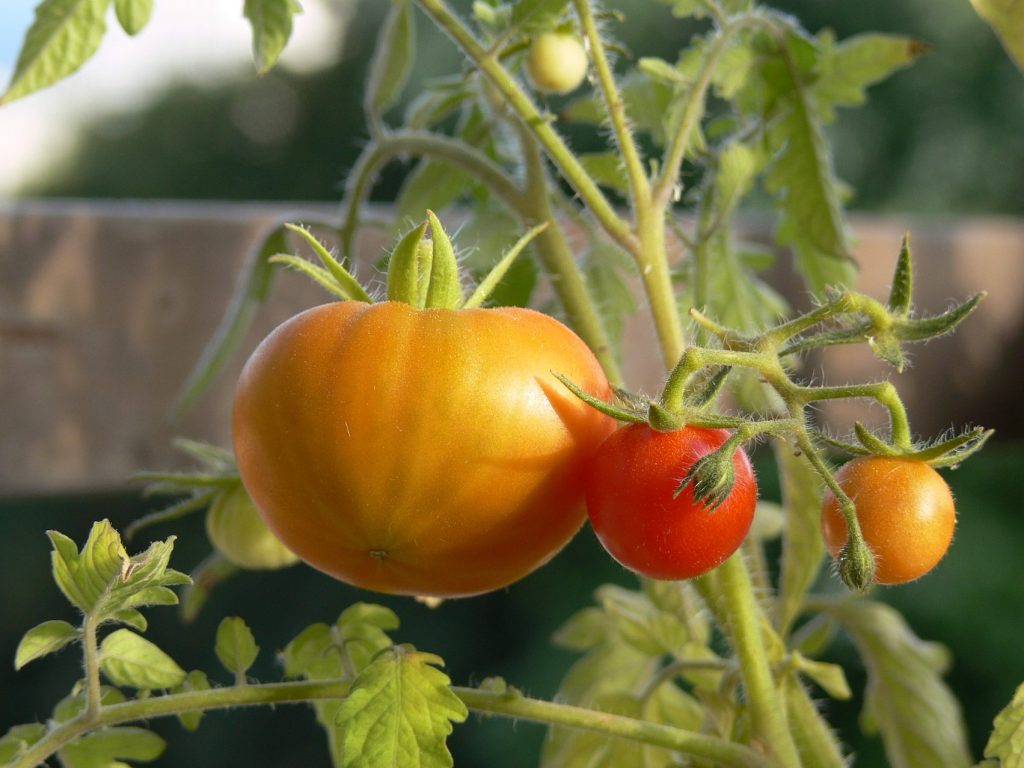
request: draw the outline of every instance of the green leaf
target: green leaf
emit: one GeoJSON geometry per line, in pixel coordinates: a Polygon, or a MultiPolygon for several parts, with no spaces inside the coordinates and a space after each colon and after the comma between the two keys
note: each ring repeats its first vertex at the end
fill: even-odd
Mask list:
{"type": "Polygon", "coordinates": [[[783,540],[783,552],[775,623],[781,636],[786,637],[794,621],[801,612],[804,598],[819,573],[825,550],[820,521],[821,481],[817,473],[804,457],[795,456],[790,445],[782,441],[774,441],[773,446],[781,480],[783,505],[786,511],[786,524],[783,540]]]}
{"type": "Polygon", "coordinates": [[[114,0],[116,16],[121,26],[128,35],[135,36],[147,25],[152,15],[154,4],[154,0],[114,0]]]}
{"type": "Polygon", "coordinates": [[[826,123],[834,119],[834,106],[855,106],[866,102],[866,87],[886,78],[896,70],[909,65],[922,53],[927,50],[927,46],[916,40],[901,36],[882,34],[862,34],[845,40],[836,46],[826,39],[816,66],[817,78],[809,90],[826,123]]]}
{"type": "Polygon", "coordinates": [[[993,725],[993,729],[985,748],[984,757],[999,760],[1001,768],[1024,768],[1024,683],[1017,688],[1011,702],[996,717],[993,725]]]}
{"type": "Polygon", "coordinates": [[[129,559],[118,534],[107,520],[95,522],[80,554],[73,540],[55,531],[47,532],[53,545],[52,560],[54,578],[58,586],[70,602],[84,612],[90,613],[121,573],[122,567],[129,559]]]}
{"type": "Polygon", "coordinates": [[[1024,73],[1024,3],[1020,0],[971,0],[972,5],[976,11],[993,29],[999,37],[1008,53],[1020,69],[1024,73]]]}
{"type": "Polygon", "coordinates": [[[821,122],[812,114],[804,97],[796,92],[789,107],[769,131],[769,141],[777,151],[765,179],[766,188],[781,202],[782,216],[776,235],[778,242],[795,248],[797,266],[808,288],[817,295],[822,295],[828,286],[851,285],[855,276],[838,192],[839,188],[821,122]]]}
{"type": "Polygon", "coordinates": [[[401,765],[414,765],[423,768],[446,768],[454,764],[445,742],[452,729],[451,722],[463,722],[468,715],[466,705],[450,690],[448,677],[437,668],[444,662],[436,655],[419,652],[412,648],[399,646],[382,652],[358,677],[338,713],[338,724],[342,732],[341,768],[371,768],[401,765]]]}
{"type": "Polygon", "coordinates": [[[403,184],[397,200],[395,217],[397,222],[405,222],[418,219],[428,209],[443,210],[463,197],[475,186],[475,179],[467,172],[443,160],[434,160],[422,159],[403,184]]]}
{"type": "Polygon", "coordinates": [[[708,14],[708,3],[704,0],[658,0],[663,4],[671,6],[673,16],[680,18],[692,17],[697,18],[705,18],[708,14]]]}
{"type": "Polygon", "coordinates": [[[340,676],[342,669],[341,663],[330,627],[322,622],[307,627],[285,647],[281,654],[285,675],[292,678],[303,677],[310,679],[328,679],[340,676]]]}
{"type": "Polygon", "coordinates": [[[629,185],[621,159],[617,152],[609,151],[597,153],[586,153],[579,155],[578,159],[586,171],[597,183],[610,189],[624,196],[629,193],[629,185]]]}
{"type": "Polygon", "coordinates": [[[67,622],[59,620],[53,620],[44,622],[29,630],[22,638],[16,650],[15,659],[15,669],[19,670],[29,662],[55,652],[74,640],[78,638],[78,630],[67,622]]]}
{"type": "MultiPolygon", "coordinates": [[[[466,249],[463,263],[478,284],[494,267],[499,255],[508,251],[519,237],[522,231],[522,223],[504,207],[489,199],[475,206],[468,220],[459,230],[460,241],[466,249]]],[[[528,256],[517,258],[491,295],[491,303],[496,306],[529,306],[531,297],[538,281],[539,272],[535,257],[528,256]]]]}
{"type": "Polygon", "coordinates": [[[787,311],[786,301],[766,283],[758,278],[745,262],[743,254],[735,245],[728,230],[723,228],[708,244],[710,254],[709,265],[711,272],[709,297],[712,303],[710,309],[715,318],[725,325],[747,332],[759,332],[775,324],[787,311]]]}
{"type": "Polygon", "coordinates": [[[132,687],[143,690],[173,688],[181,684],[186,678],[186,673],[164,652],[153,643],[127,629],[119,629],[107,636],[100,645],[100,665],[103,672],[115,685],[132,687]]]}
{"type": "Polygon", "coordinates": [[[260,75],[266,74],[276,63],[292,34],[294,15],[302,11],[301,5],[295,0],[245,0],[243,14],[249,21],[252,28],[252,44],[253,56],[260,75]]]}
{"type": "Polygon", "coordinates": [[[637,309],[636,293],[631,289],[629,281],[635,274],[635,263],[621,248],[601,238],[591,242],[584,256],[583,275],[601,315],[603,324],[610,341],[616,346],[620,344],[627,318],[637,309]]]}
{"type": "MultiPolygon", "coordinates": [[[[132,608],[126,608],[112,614],[111,619],[116,622],[126,624],[141,632],[145,632],[148,627],[148,621],[142,613],[132,608]]],[[[172,592],[168,592],[174,599],[172,604],[177,604],[177,596],[172,592]]]]}
{"type": "Polygon", "coordinates": [[[853,696],[843,669],[840,665],[809,659],[805,657],[797,651],[793,651],[791,655],[794,668],[798,670],[819,685],[831,698],[839,700],[848,700],[853,696]]]}
{"type": "Polygon", "coordinates": [[[851,636],[869,672],[861,727],[881,732],[889,764],[895,768],[916,768],[920,766],[939,768],[964,768],[972,764],[968,751],[966,734],[958,701],[940,677],[949,666],[949,653],[943,646],[921,640],[912,632],[899,612],[889,606],[873,601],[848,600],[829,605],[827,612],[836,619],[851,636]]]}
{"type": "MultiPolygon", "coordinates": [[[[202,691],[209,690],[211,686],[205,673],[199,670],[191,670],[181,684],[171,689],[171,693],[184,693],[194,691],[202,691]]],[[[178,718],[184,728],[189,731],[194,731],[198,729],[203,713],[200,709],[179,713],[178,718]]]]}
{"type": "Polygon", "coordinates": [[[103,729],[87,734],[80,739],[65,746],[59,752],[61,763],[66,768],[126,768],[124,760],[150,762],[160,756],[166,745],[163,739],[153,732],[134,727],[117,727],[103,729]]]}
{"type": "MultiPolygon", "coordinates": [[[[620,92],[631,122],[636,130],[648,133],[658,146],[664,146],[666,118],[673,102],[674,89],[663,82],[653,79],[637,68],[627,73],[620,81],[620,92]]],[[[568,120],[603,126],[608,120],[603,99],[599,94],[589,93],[570,103],[562,114],[568,120]]]]}
{"type": "MultiPolygon", "coordinates": [[[[86,693],[82,691],[65,696],[55,707],[53,713],[53,719],[58,723],[65,723],[79,716],[86,708],[86,693]]],[[[100,698],[101,706],[123,703],[126,699],[125,695],[118,689],[111,686],[103,685],[100,689],[100,698]]]]}
{"type": "Polygon", "coordinates": [[[237,678],[243,678],[244,674],[254,663],[259,651],[251,631],[243,619],[236,617],[226,617],[219,624],[216,636],[215,652],[222,665],[237,678]]]}
{"type": "Polygon", "coordinates": [[[184,384],[172,408],[172,417],[180,417],[211,384],[241,344],[255,316],[256,310],[269,294],[275,267],[270,261],[271,257],[287,250],[286,231],[283,226],[278,226],[264,238],[258,249],[254,250],[241,271],[232,299],[219,326],[203,351],[184,384]]]}
{"type": "Polygon", "coordinates": [[[0,738],[0,765],[7,765],[13,763],[19,755],[44,736],[47,730],[46,726],[40,723],[30,723],[11,727],[4,736],[0,738]]]}
{"type": "Polygon", "coordinates": [[[105,16],[111,0],[44,0],[36,8],[34,21],[27,33],[20,51],[13,76],[7,90],[0,99],[0,106],[58,82],[78,70],[97,50],[106,31],[105,16]]]}
{"type": "Polygon", "coordinates": [[[368,665],[376,655],[393,644],[387,633],[399,628],[399,620],[396,614],[390,609],[380,605],[360,602],[348,607],[338,618],[336,626],[352,666],[358,675],[368,665]]]}
{"type": "Polygon", "coordinates": [[[364,111],[372,124],[379,123],[381,114],[397,101],[407,81],[415,56],[415,26],[410,2],[406,0],[392,0],[392,6],[379,34],[370,67],[364,99],[364,111]]]}
{"type": "Polygon", "coordinates": [[[569,0],[519,0],[513,5],[512,14],[512,24],[527,33],[551,30],[564,14],[569,4],[569,0]]]}

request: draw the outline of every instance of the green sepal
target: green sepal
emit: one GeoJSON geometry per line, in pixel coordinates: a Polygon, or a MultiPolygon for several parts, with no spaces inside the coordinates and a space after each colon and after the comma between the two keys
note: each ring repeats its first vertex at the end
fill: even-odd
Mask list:
{"type": "Polygon", "coordinates": [[[532,240],[549,226],[549,222],[543,222],[530,230],[521,237],[484,278],[462,306],[467,309],[479,307],[491,294],[508,271],[512,266],[514,261],[532,240]]]}
{"type": "Polygon", "coordinates": [[[619,421],[630,423],[647,423],[647,419],[641,412],[608,403],[587,393],[562,374],[553,371],[553,375],[577,397],[598,411],[619,421]]]}
{"type": "Polygon", "coordinates": [[[909,234],[905,234],[901,244],[901,248],[898,258],[887,306],[893,315],[904,318],[909,316],[911,307],[913,286],[913,274],[909,241],[909,234]]]}
{"type": "Polygon", "coordinates": [[[673,411],[667,408],[659,402],[653,400],[648,403],[647,415],[645,421],[649,424],[651,428],[659,432],[673,432],[681,428],[685,423],[685,419],[682,414],[673,411]]]}
{"type": "Polygon", "coordinates": [[[346,300],[351,298],[336,282],[331,274],[325,269],[298,256],[281,253],[270,257],[269,262],[299,272],[319,285],[333,296],[340,300],[346,300]]]}
{"type": "Polygon", "coordinates": [[[905,455],[910,458],[926,462],[930,466],[938,468],[955,466],[979,451],[995,431],[979,427],[953,438],[925,447],[905,455]]]}
{"type": "Polygon", "coordinates": [[[692,486],[694,502],[703,504],[708,512],[713,512],[727,499],[735,484],[735,470],[732,459],[737,446],[726,442],[723,446],[702,457],[692,465],[673,493],[673,498],[677,498],[688,487],[692,486]]]}
{"type": "Polygon", "coordinates": [[[720,392],[732,368],[731,366],[722,366],[712,369],[704,382],[695,390],[685,396],[686,405],[693,408],[702,409],[712,405],[720,392]]]}
{"type": "Polygon", "coordinates": [[[978,304],[987,294],[983,292],[971,297],[943,314],[927,318],[907,320],[896,325],[896,331],[900,339],[904,341],[921,341],[931,339],[949,333],[975,309],[978,304]]]}
{"type": "Polygon", "coordinates": [[[388,265],[387,278],[387,296],[389,300],[401,302],[422,308],[420,301],[420,287],[424,277],[420,246],[429,223],[425,222],[403,236],[392,252],[388,265]]]}
{"type": "Polygon", "coordinates": [[[868,455],[872,452],[862,446],[841,440],[818,430],[813,430],[813,434],[816,441],[819,441],[839,451],[858,456],[868,455]]]}
{"type": "Polygon", "coordinates": [[[857,439],[869,453],[881,456],[894,456],[898,455],[898,451],[875,435],[860,422],[855,422],[854,428],[857,439]]]}
{"type": "Polygon", "coordinates": [[[153,512],[135,520],[126,527],[124,534],[125,541],[129,541],[140,531],[151,526],[176,520],[187,515],[207,508],[218,494],[219,490],[215,489],[204,492],[197,493],[158,511],[153,512]]]}
{"type": "Polygon", "coordinates": [[[855,542],[851,539],[841,548],[838,560],[838,574],[842,582],[851,590],[862,593],[875,583],[876,562],[874,556],[862,538],[855,542]]]}
{"type": "Polygon", "coordinates": [[[425,305],[428,308],[444,308],[453,309],[462,305],[464,299],[460,282],[458,264],[453,246],[437,216],[431,211],[427,211],[431,231],[432,255],[429,284],[427,290],[425,305]]]}
{"type": "Polygon", "coordinates": [[[314,251],[327,271],[332,276],[341,295],[348,299],[372,304],[372,299],[355,277],[331,254],[307,228],[287,222],[284,227],[288,230],[302,237],[314,251]]]}
{"type": "Polygon", "coordinates": [[[905,369],[906,359],[901,347],[900,340],[894,331],[884,331],[868,338],[868,345],[875,356],[891,365],[900,373],[905,369]]]}

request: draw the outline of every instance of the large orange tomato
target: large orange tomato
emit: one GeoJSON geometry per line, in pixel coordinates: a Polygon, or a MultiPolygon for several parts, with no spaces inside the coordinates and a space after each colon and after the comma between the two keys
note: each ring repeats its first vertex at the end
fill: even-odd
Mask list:
{"type": "Polygon", "coordinates": [[[442,596],[470,595],[496,589],[518,580],[554,556],[584,521],[583,489],[587,463],[615,423],[575,397],[552,374],[563,373],[593,396],[607,399],[610,387],[593,354],[573,332],[549,316],[519,308],[458,310],[414,308],[396,301],[373,304],[342,302],[315,307],[288,320],[267,337],[248,361],[238,385],[233,414],[234,445],[242,480],[273,531],[304,561],[348,583],[382,592],[442,596]]]}

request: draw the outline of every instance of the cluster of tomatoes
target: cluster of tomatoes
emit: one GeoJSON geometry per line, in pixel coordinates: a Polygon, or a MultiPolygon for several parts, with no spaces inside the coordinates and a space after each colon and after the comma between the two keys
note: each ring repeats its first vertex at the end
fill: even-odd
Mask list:
{"type": "MultiPolygon", "coordinates": [[[[697,460],[721,447],[729,432],[689,426],[663,433],[641,423],[622,427],[569,392],[553,374],[561,373],[595,398],[610,399],[610,387],[594,355],[574,333],[553,318],[527,309],[418,309],[393,300],[383,303],[340,302],[313,308],[286,321],[263,342],[246,365],[237,390],[233,422],[235,452],[244,484],[274,533],[304,561],[346,582],[387,593],[441,596],[471,595],[501,588],[532,572],[560,550],[588,518],[608,553],[630,570],[658,579],[688,579],[715,568],[735,552],[749,532],[757,501],[756,478],[743,449],[732,454],[734,485],[724,501],[713,507],[694,497],[693,484],[681,483],[697,460]]],[[[951,541],[955,519],[952,497],[943,479],[922,461],[868,455],[849,462],[836,478],[855,504],[863,536],[876,558],[876,581],[897,584],[916,578],[936,565],[951,541]]],[[[846,521],[833,494],[823,501],[823,534],[835,557],[847,539],[846,521]]]]}

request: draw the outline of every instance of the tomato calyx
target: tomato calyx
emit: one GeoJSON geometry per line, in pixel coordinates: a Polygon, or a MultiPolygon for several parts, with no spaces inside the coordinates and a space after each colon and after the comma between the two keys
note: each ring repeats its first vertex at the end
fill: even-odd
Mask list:
{"type": "MultiPolygon", "coordinates": [[[[428,209],[427,219],[400,238],[390,256],[386,285],[387,300],[401,302],[420,309],[470,309],[482,306],[529,243],[548,226],[547,221],[537,225],[523,235],[495,265],[467,298],[463,290],[456,250],[437,216],[428,209]],[[430,239],[424,239],[429,228],[430,239]]],[[[286,229],[300,236],[316,254],[322,266],[314,264],[296,255],[276,254],[269,259],[301,272],[315,281],[339,299],[373,303],[373,299],[358,281],[307,228],[293,224],[285,224],[286,229]]]]}

